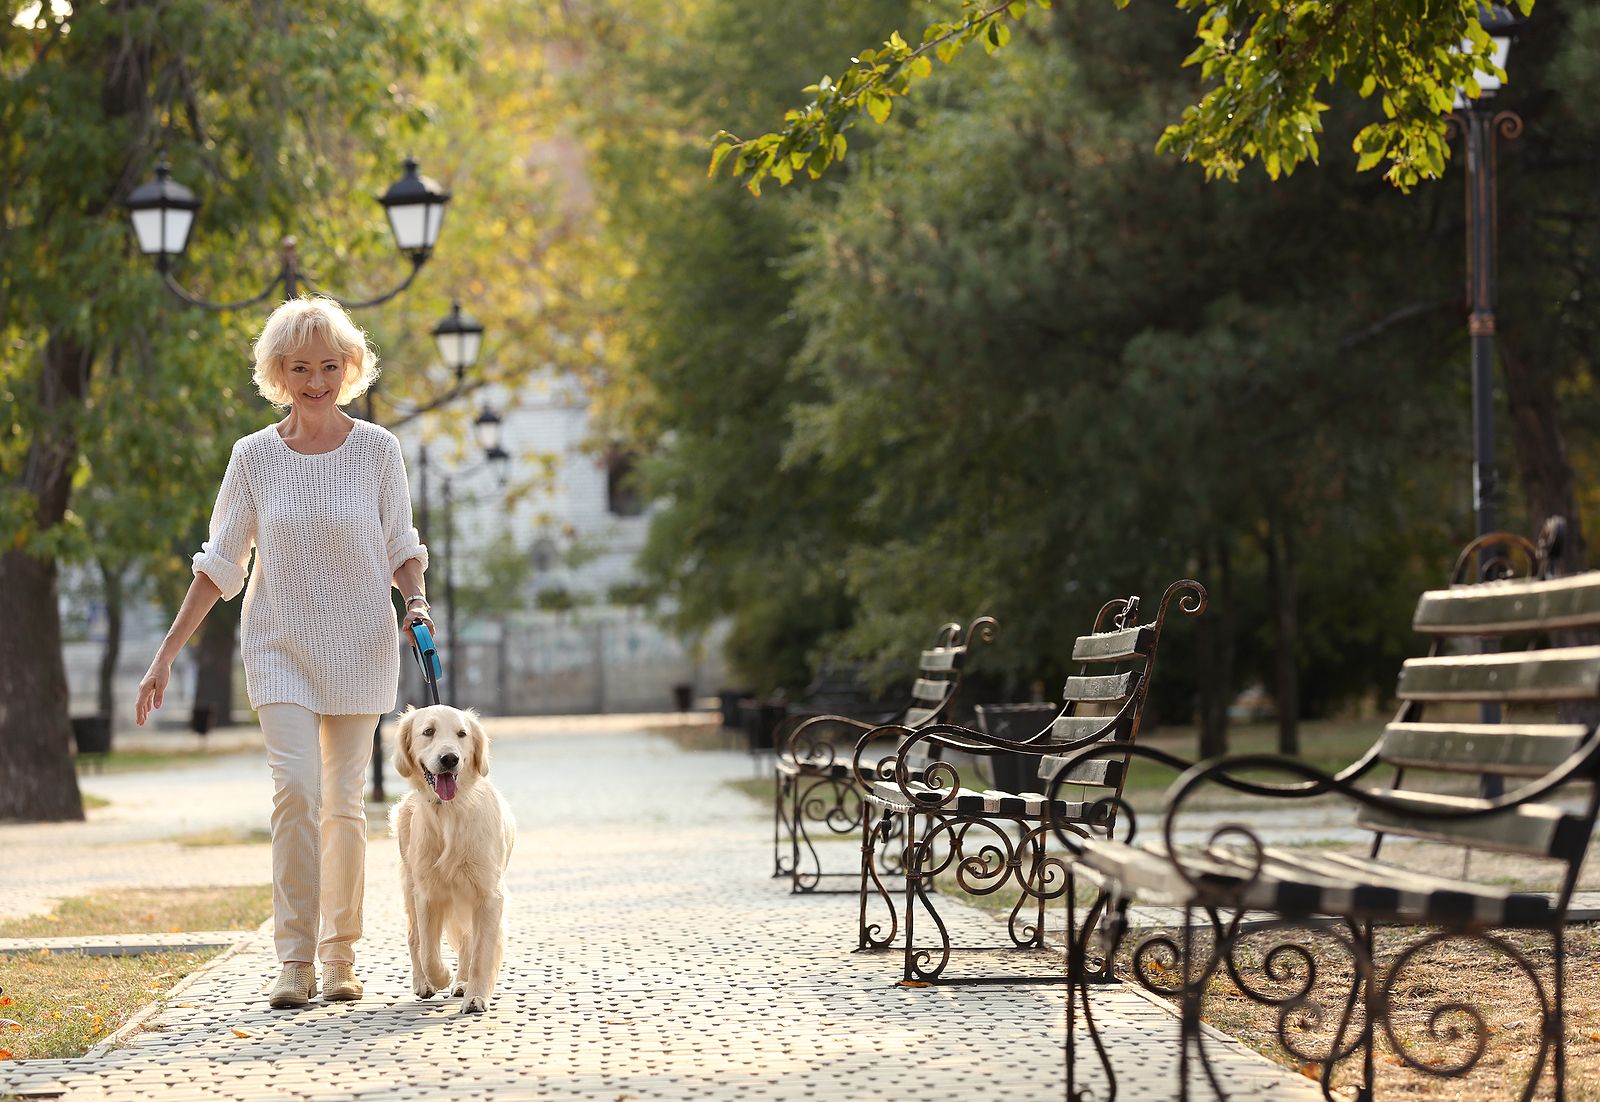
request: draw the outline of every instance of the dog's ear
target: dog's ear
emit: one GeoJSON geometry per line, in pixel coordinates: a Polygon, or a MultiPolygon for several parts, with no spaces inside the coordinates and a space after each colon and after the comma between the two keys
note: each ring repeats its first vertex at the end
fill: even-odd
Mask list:
{"type": "Polygon", "coordinates": [[[408,705],[405,712],[399,716],[396,732],[396,746],[393,758],[393,766],[400,777],[409,779],[415,775],[416,770],[410,747],[410,738],[416,710],[414,706],[408,705]]]}
{"type": "Polygon", "coordinates": [[[471,754],[471,765],[475,773],[480,777],[488,774],[490,762],[489,747],[489,738],[475,710],[469,709],[463,713],[467,724],[473,736],[473,748],[471,754]]]}

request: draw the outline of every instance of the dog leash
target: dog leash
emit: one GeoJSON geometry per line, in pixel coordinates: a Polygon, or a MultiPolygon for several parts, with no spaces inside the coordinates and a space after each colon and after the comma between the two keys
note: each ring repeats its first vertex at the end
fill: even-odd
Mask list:
{"type": "MultiPolygon", "coordinates": [[[[436,644],[425,624],[417,622],[412,625],[413,640],[413,655],[423,676],[432,704],[437,706],[441,703],[438,688],[438,681],[443,675],[436,644]]],[[[430,790],[434,789],[435,777],[424,765],[420,767],[430,790]]],[[[432,801],[436,804],[442,803],[435,794],[432,801]]]]}
{"type": "Polygon", "coordinates": [[[435,641],[426,625],[419,621],[412,625],[413,641],[412,649],[414,657],[423,676],[432,704],[438,706],[441,702],[438,689],[438,680],[444,676],[435,641]]]}

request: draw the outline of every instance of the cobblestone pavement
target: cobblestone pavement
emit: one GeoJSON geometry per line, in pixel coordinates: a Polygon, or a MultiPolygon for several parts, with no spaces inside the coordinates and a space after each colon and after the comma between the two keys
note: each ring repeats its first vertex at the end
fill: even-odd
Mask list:
{"type": "MultiPolygon", "coordinates": [[[[579,735],[500,739],[495,748],[492,775],[517,812],[521,832],[511,869],[507,961],[489,1015],[458,1016],[458,1000],[419,1001],[410,993],[395,847],[384,839],[369,850],[365,938],[357,947],[368,994],[361,1002],[271,1012],[262,994],[276,971],[269,934],[259,930],[183,986],[127,1045],[79,1060],[0,1065],[0,1092],[90,1099],[203,1099],[534,1098],[602,1100],[739,1099],[861,1099],[913,1093],[920,1099],[1064,1095],[1061,988],[899,988],[896,956],[855,954],[851,896],[794,897],[770,877],[770,852],[760,808],[721,782],[751,775],[750,759],[739,752],[686,752],[658,735],[598,730],[579,735]]],[[[1123,1099],[1169,1099],[1176,1088],[1176,1025],[1165,1010],[1124,989],[1096,992],[1095,1007],[1117,1065],[1123,1099]]],[[[1220,1059],[1219,1072],[1235,1098],[1311,1099],[1312,1085],[1233,1045],[1220,1059]]],[[[953,903],[943,909],[956,935],[993,936],[991,918],[953,903]]]]}

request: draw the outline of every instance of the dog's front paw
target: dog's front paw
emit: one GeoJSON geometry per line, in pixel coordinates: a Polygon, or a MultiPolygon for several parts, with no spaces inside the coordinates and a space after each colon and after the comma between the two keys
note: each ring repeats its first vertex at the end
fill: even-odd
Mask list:
{"type": "Polygon", "coordinates": [[[451,987],[451,997],[462,997],[465,993],[466,984],[464,980],[458,977],[451,987]]]}
{"type": "Polygon", "coordinates": [[[430,999],[442,989],[442,985],[436,985],[419,974],[413,977],[412,990],[419,999],[430,999]]]}
{"type": "Polygon", "coordinates": [[[487,1011],[487,1000],[481,996],[473,996],[465,1000],[462,1004],[459,1013],[464,1014],[481,1014],[487,1011]]]}

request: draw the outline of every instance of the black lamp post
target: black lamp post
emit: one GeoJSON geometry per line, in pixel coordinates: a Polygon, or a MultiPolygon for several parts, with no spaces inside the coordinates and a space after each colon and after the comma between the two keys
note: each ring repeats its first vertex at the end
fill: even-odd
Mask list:
{"type": "MultiPolygon", "coordinates": [[[[1468,333],[1470,338],[1474,445],[1473,486],[1477,536],[1482,537],[1496,530],[1496,512],[1500,491],[1494,444],[1494,374],[1497,284],[1497,195],[1496,136],[1512,140],[1522,132],[1522,119],[1512,111],[1494,111],[1494,101],[1503,82],[1497,75],[1479,70],[1475,75],[1481,94],[1473,100],[1458,91],[1451,123],[1464,134],[1466,159],[1467,266],[1468,333]]],[[[1494,64],[1505,71],[1513,32],[1520,21],[1503,4],[1480,5],[1480,22],[1494,44],[1494,64]]],[[[1480,789],[1486,797],[1495,798],[1504,793],[1503,779],[1496,775],[1483,775],[1480,789]]],[[[1500,720],[1499,704],[1481,704],[1481,721],[1491,724],[1500,720]]],[[[1479,576],[1495,557],[1490,548],[1479,550],[1479,576]]]]}
{"type": "MultiPolygon", "coordinates": [[[[1495,455],[1493,416],[1497,281],[1497,200],[1496,135],[1512,140],[1522,132],[1522,119],[1511,111],[1494,111],[1494,101],[1503,82],[1496,75],[1480,71],[1476,75],[1481,95],[1471,100],[1458,93],[1452,124],[1464,134],[1466,159],[1468,331],[1471,343],[1471,364],[1474,444],[1473,483],[1477,535],[1482,536],[1496,530],[1496,511],[1500,490],[1495,455]]],[[[1512,32],[1519,21],[1503,4],[1483,7],[1480,21],[1494,43],[1495,64],[1504,71],[1509,52],[1512,32]]]]}
{"type": "MultiPolygon", "coordinates": [[[[474,434],[484,454],[482,460],[465,468],[443,473],[440,477],[444,512],[444,574],[446,617],[445,639],[453,646],[459,645],[456,634],[456,606],[453,569],[455,528],[453,486],[454,481],[470,476],[487,467],[496,470],[498,483],[503,486],[508,476],[510,455],[501,444],[502,417],[486,404],[474,422],[474,434]]],[[[426,446],[419,450],[419,483],[422,493],[421,519],[425,540],[428,521],[428,493],[429,461],[426,446]]],[[[456,679],[452,676],[446,678],[445,695],[452,705],[457,704],[456,679]]]]}
{"type": "MultiPolygon", "coordinates": [[[[142,254],[153,257],[168,289],[187,304],[209,310],[239,309],[268,299],[281,285],[285,297],[294,298],[303,287],[321,291],[300,268],[295,237],[283,238],[279,270],[260,293],[236,302],[216,303],[194,295],[179,284],[172,273],[173,262],[184,254],[200,203],[192,191],[173,180],[165,159],[157,166],[155,179],[133,191],[126,203],[142,254]]],[[[378,199],[386,210],[397,249],[411,261],[411,270],[401,283],[384,294],[365,300],[345,300],[329,294],[348,309],[372,307],[388,301],[408,288],[431,255],[441,227],[444,208],[452,196],[431,179],[418,174],[416,161],[406,158],[403,176],[378,199]]]]}

